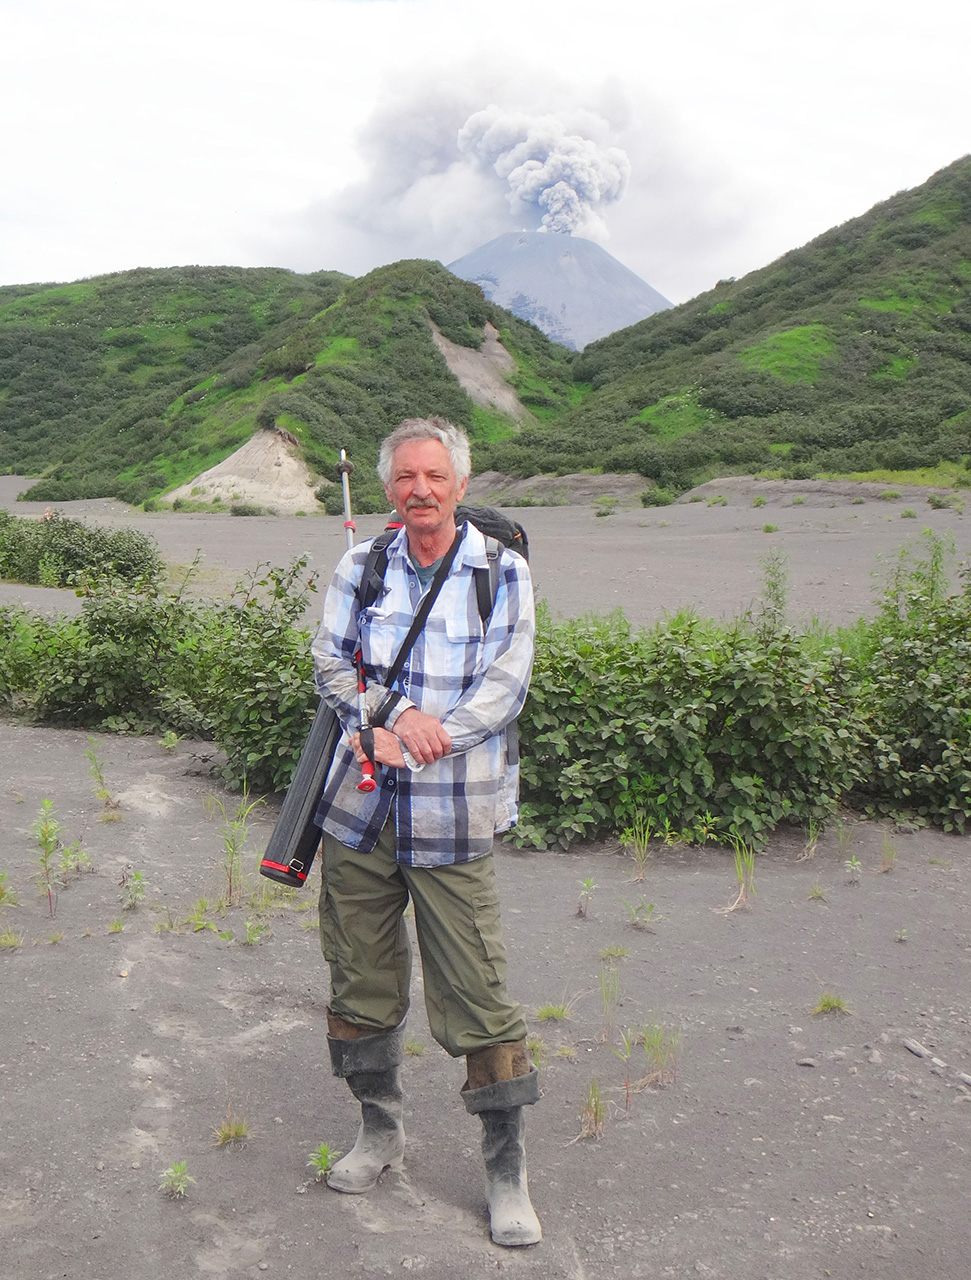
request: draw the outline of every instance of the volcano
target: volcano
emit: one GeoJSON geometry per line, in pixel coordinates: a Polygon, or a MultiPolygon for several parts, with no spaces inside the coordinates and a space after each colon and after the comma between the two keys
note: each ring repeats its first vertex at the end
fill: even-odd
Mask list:
{"type": "Polygon", "coordinates": [[[525,231],[502,235],[447,265],[452,274],[479,285],[489,300],[539,328],[552,340],[575,350],[673,305],[664,297],[595,242],[572,235],[525,231]]]}

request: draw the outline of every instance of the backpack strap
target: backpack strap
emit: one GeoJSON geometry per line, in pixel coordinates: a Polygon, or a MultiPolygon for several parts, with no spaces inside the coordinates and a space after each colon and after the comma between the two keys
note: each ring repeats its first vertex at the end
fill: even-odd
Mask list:
{"type": "Polygon", "coordinates": [[[393,528],[385,530],[373,539],[366,558],[360,582],[357,589],[358,606],[361,610],[370,607],[382,591],[388,564],[388,547],[397,535],[399,529],[393,528]]]}
{"type": "Polygon", "coordinates": [[[486,553],[488,564],[486,568],[477,567],[473,570],[479,615],[485,632],[494,607],[499,581],[502,544],[494,537],[486,536],[486,553]]]}

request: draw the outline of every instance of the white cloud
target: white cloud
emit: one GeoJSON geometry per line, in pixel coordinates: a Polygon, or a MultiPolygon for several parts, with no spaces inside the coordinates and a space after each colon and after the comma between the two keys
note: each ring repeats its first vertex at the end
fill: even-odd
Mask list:
{"type": "Polygon", "coordinates": [[[213,261],[359,271],[404,255],[452,259],[534,214],[520,202],[510,209],[504,178],[458,149],[458,133],[469,117],[493,104],[503,116],[558,117],[568,132],[627,155],[631,173],[620,198],[588,200],[586,229],[607,238],[609,249],[673,300],[682,300],[723,276],[742,274],[968,152],[965,55],[970,25],[965,8],[929,0],[917,12],[900,0],[820,1],[809,11],[758,1],[685,0],[675,8],[636,1],[412,0],[174,0],[153,8],[112,0],[0,0],[0,110],[5,123],[0,220],[0,283],[69,277],[134,266],[213,261]]]}

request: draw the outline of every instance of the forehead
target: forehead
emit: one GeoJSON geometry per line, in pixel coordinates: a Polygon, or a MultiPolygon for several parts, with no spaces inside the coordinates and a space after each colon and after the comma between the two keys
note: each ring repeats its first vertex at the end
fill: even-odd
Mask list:
{"type": "Polygon", "coordinates": [[[454,474],[450,455],[447,448],[439,441],[434,439],[405,441],[395,449],[392,460],[392,475],[404,470],[433,470],[442,471],[450,476],[454,474]]]}

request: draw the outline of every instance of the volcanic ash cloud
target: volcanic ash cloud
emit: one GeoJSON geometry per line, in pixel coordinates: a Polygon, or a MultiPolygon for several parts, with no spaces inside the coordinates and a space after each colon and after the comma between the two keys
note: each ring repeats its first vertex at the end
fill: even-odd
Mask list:
{"type": "Polygon", "coordinates": [[[506,111],[494,105],[472,114],[458,132],[459,151],[485,168],[490,168],[506,185],[509,205],[514,214],[538,221],[538,230],[556,233],[577,234],[599,240],[606,238],[606,227],[598,210],[622,196],[630,175],[630,163],[624,150],[569,131],[562,120],[554,115],[534,116],[506,111]]]}

